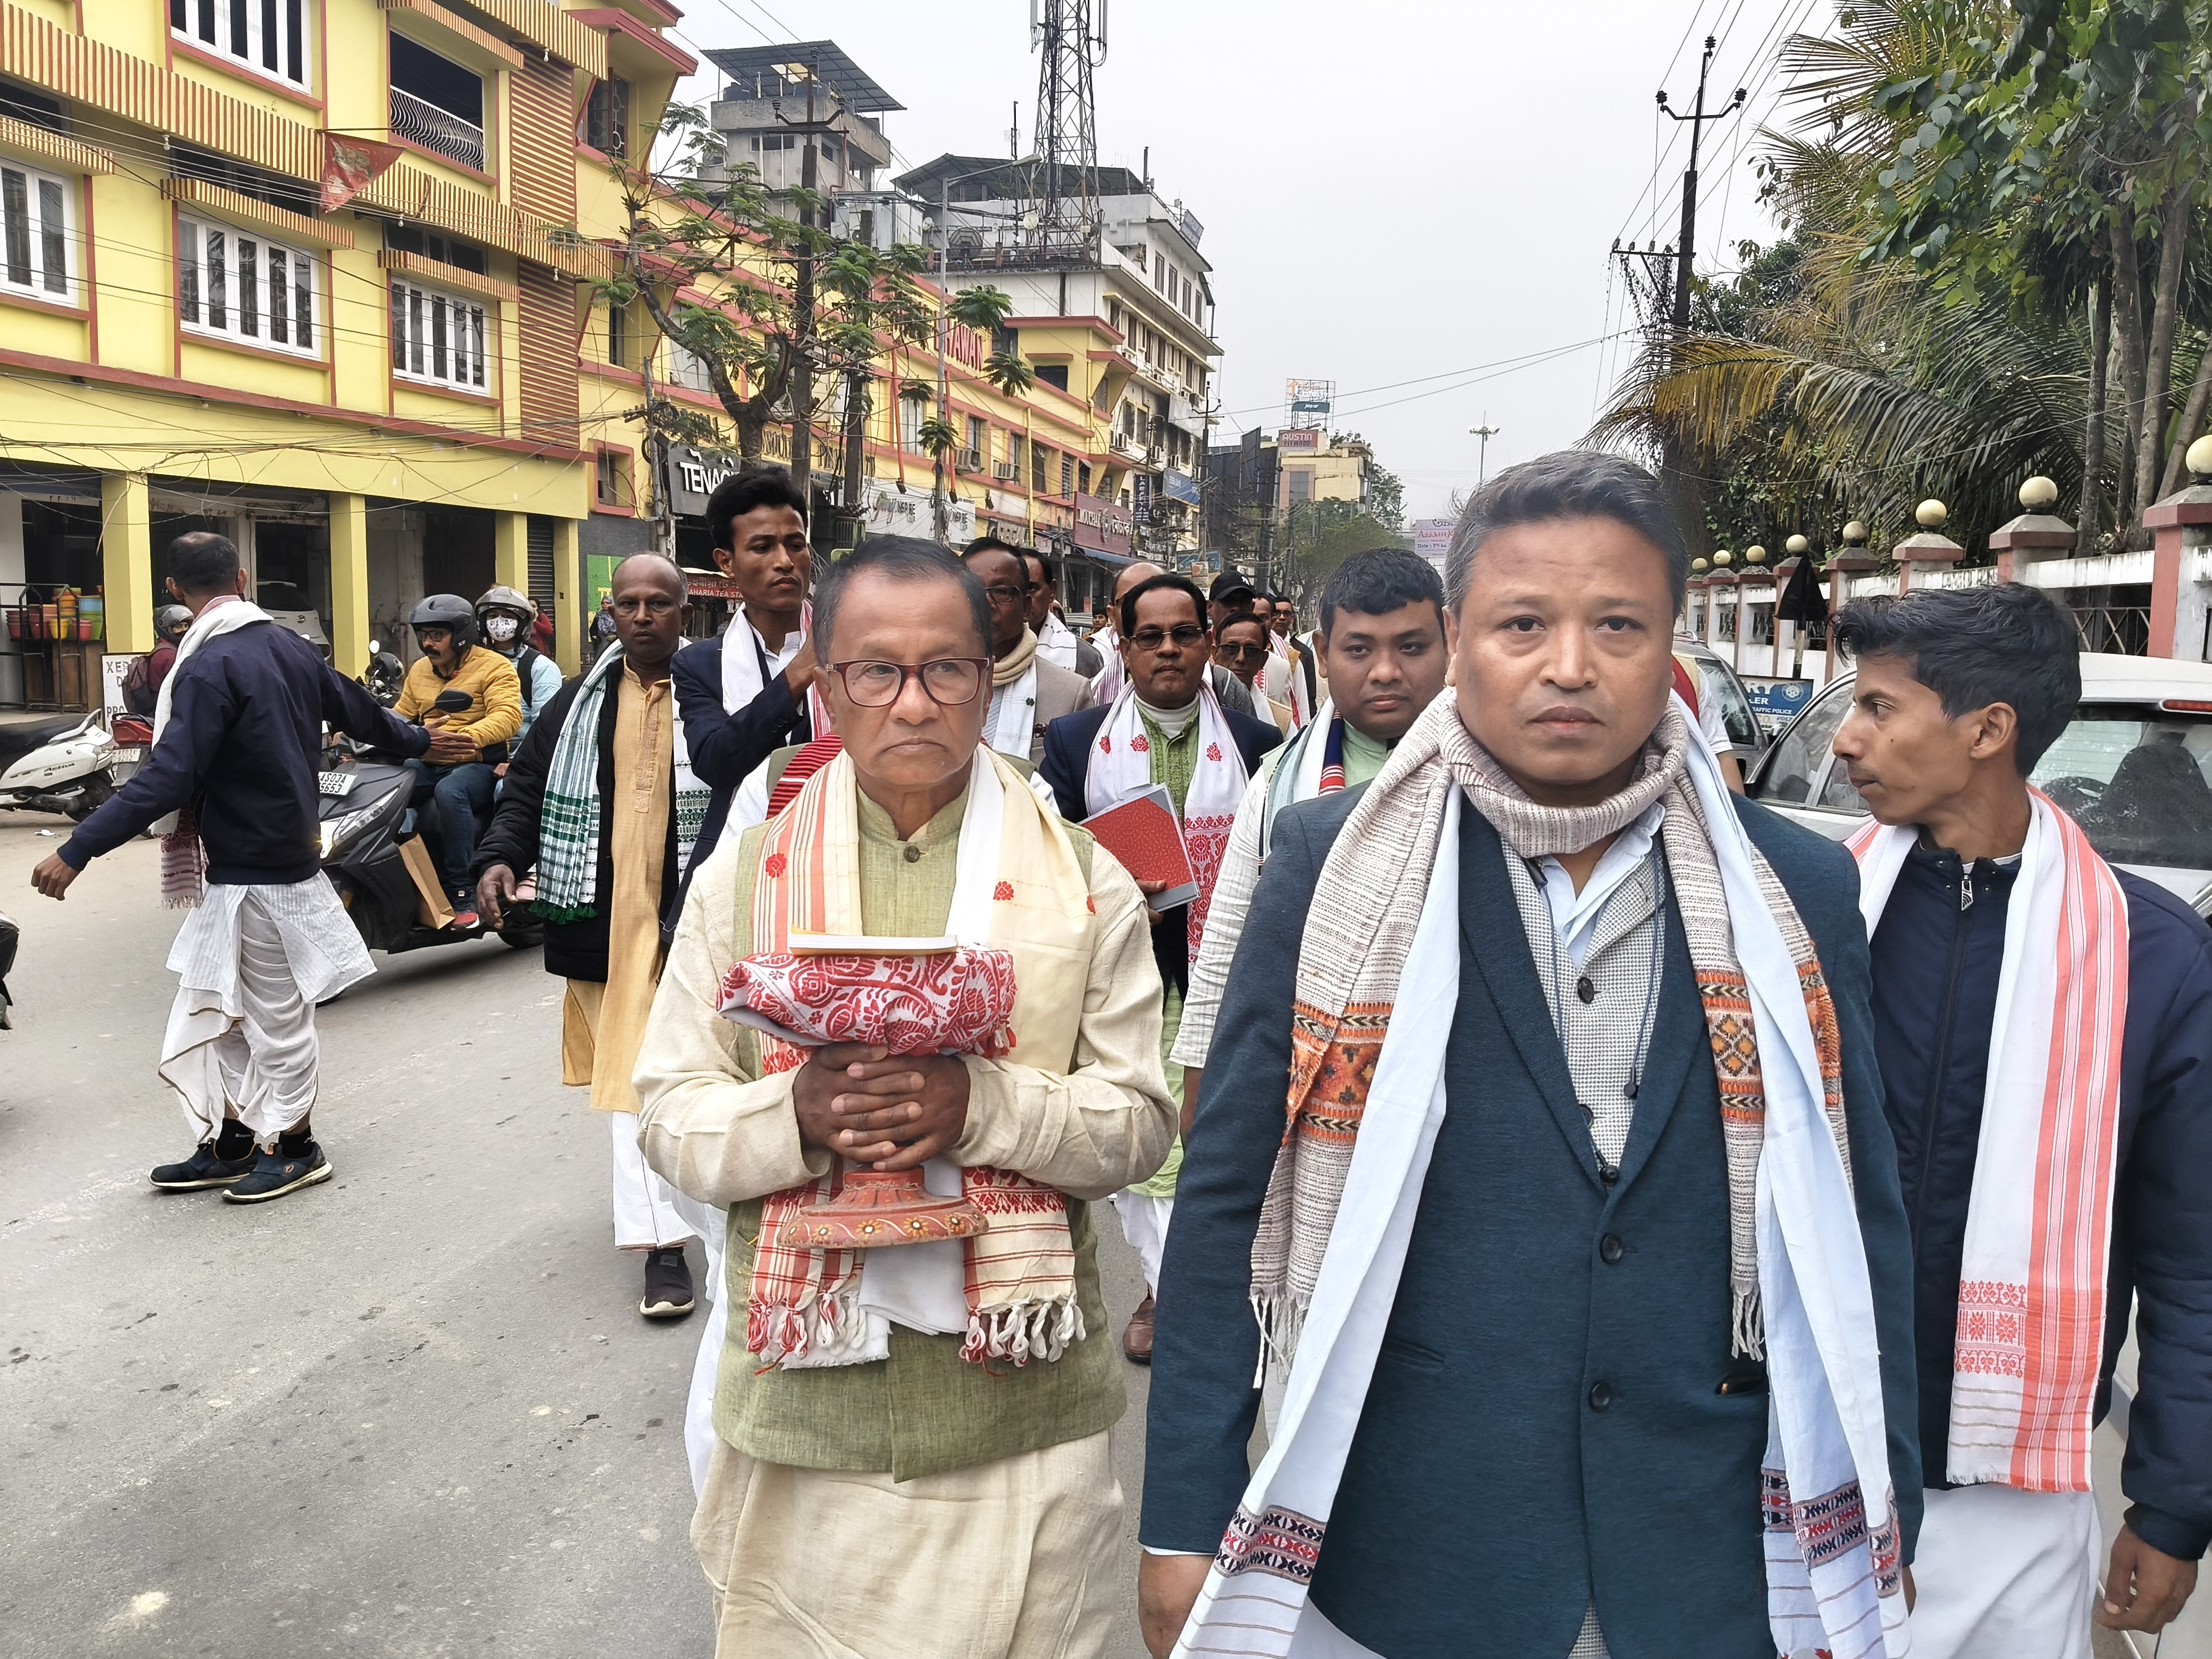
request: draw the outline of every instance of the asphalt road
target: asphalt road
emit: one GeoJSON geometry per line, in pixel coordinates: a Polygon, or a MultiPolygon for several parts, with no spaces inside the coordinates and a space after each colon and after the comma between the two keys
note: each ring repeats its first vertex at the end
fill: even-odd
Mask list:
{"type": "MultiPolygon", "coordinates": [[[[0,1492],[6,1494],[0,1650],[25,1659],[137,1654],[437,1656],[484,1653],[701,1659],[712,1650],[707,1594],[686,1538],[692,1505],[680,1425],[699,1325],[649,1326],[637,1316],[638,1261],[611,1249],[605,1126],[557,1078],[557,985],[528,954],[489,940],[379,960],[379,974],[321,1012],[323,1089],[314,1122],[337,1174],[324,1186],[251,1208],[149,1188],[146,1170],[191,1150],[181,1113],[153,1074],[174,979],[162,967],[179,918],[158,904],[155,845],[142,841],[94,865],[59,905],[34,895],[27,875],[65,822],[0,814],[0,904],[23,926],[15,1028],[0,1038],[0,1492]]],[[[1133,1613],[1145,1374],[1127,1366],[1132,1407],[1115,1439],[1130,1527],[1114,1659],[1141,1659],[1133,1613]]],[[[1099,1221],[1107,1297],[1119,1323],[1142,1290],[1109,1207],[1099,1221]]]]}

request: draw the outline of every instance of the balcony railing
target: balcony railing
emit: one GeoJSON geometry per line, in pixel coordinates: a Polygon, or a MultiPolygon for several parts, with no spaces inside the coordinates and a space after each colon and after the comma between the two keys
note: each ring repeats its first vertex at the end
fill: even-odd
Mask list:
{"type": "Polygon", "coordinates": [[[479,173],[485,171],[483,129],[395,86],[389,88],[389,126],[392,135],[479,173]]]}

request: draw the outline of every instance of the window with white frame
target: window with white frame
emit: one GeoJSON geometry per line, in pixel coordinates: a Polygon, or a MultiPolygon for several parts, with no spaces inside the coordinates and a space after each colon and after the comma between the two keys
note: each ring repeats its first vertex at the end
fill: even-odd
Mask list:
{"type": "Polygon", "coordinates": [[[0,165],[0,287],[67,304],[74,291],[72,185],[66,179],[14,165],[0,165]]]}
{"type": "Polygon", "coordinates": [[[307,252],[269,240],[260,234],[216,222],[180,218],[177,228],[179,318],[189,331],[310,356],[319,355],[319,303],[315,258],[307,252]]]}
{"type": "Polygon", "coordinates": [[[450,294],[421,285],[411,279],[395,276],[391,284],[392,373],[404,379],[475,392],[487,391],[490,320],[483,301],[450,294]]]}
{"type": "Polygon", "coordinates": [[[672,341],[669,345],[665,374],[672,384],[696,392],[713,395],[714,389],[706,360],[680,343],[672,341]]]}
{"type": "Polygon", "coordinates": [[[240,64],[259,75],[302,88],[308,87],[307,0],[168,0],[172,34],[240,64]]]}

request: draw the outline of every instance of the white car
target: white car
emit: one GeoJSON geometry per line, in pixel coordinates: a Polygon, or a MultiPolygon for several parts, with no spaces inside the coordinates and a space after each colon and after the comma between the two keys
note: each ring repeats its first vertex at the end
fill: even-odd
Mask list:
{"type": "MultiPolygon", "coordinates": [[[[2033,770],[2030,781],[2075,817],[2107,861],[2178,893],[2203,913],[2212,907],[2212,664],[2087,653],[2080,658],[2083,694],[2075,718],[2033,770]]],[[[1855,676],[1846,673],[1827,686],[1783,731],[1746,787],[1749,796],[1834,839],[1844,840],[1868,820],[1865,806],[1829,745],[1849,710],[1855,676]]]]}
{"type": "MultiPolygon", "coordinates": [[[[2032,781],[2075,817],[2106,860],[2190,899],[2200,914],[2212,915],[2212,664],[2116,655],[2081,656],[2082,697],[2075,717],[2033,771],[2032,781]]],[[[1826,687],[1783,732],[1747,786],[1748,793],[1793,819],[1840,841],[1866,822],[1868,813],[1829,744],[1849,709],[1853,677],[1847,674],[1826,687]]],[[[2136,1346],[2131,1335],[2116,1365],[2110,1411],[2092,1444],[2095,1481],[2106,1551],[2127,1506],[2118,1480],[2136,1382],[2136,1346]]],[[[2162,1636],[2124,1638],[2139,1659],[2212,1659],[2212,1588],[2201,1591],[2162,1636]]]]}

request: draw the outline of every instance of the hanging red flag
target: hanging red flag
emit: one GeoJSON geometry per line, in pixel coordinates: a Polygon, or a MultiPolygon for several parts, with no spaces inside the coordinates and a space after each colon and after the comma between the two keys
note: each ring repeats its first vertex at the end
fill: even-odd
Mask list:
{"type": "Polygon", "coordinates": [[[393,164],[404,152],[400,146],[325,131],[323,135],[325,153],[320,179],[320,211],[330,214],[344,205],[393,164]]]}

